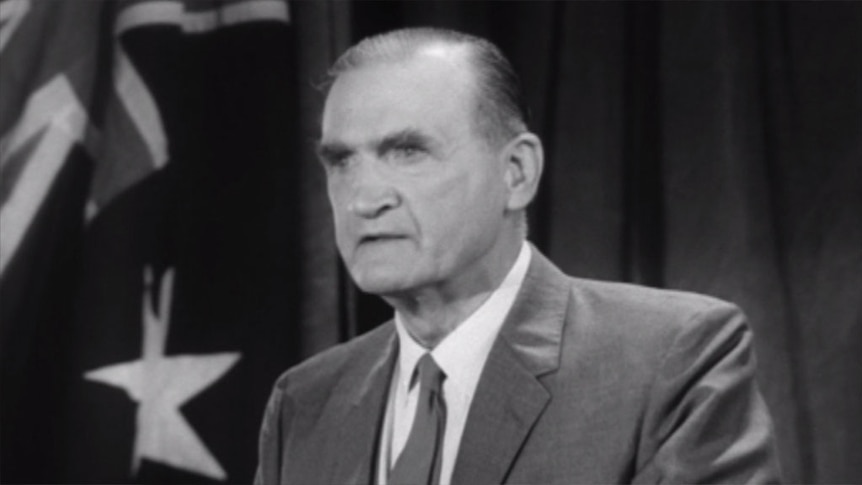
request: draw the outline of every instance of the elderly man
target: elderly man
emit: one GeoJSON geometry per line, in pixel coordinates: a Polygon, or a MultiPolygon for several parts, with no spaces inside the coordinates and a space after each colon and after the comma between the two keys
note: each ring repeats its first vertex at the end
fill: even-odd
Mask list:
{"type": "Polygon", "coordinates": [[[770,419],[755,384],[750,332],[738,308],[710,297],[567,277],[526,241],[525,209],[535,195],[543,165],[542,141],[526,128],[516,75],[497,48],[483,39],[439,29],[405,29],[366,39],[346,52],[335,64],[323,115],[319,155],[326,171],[339,251],[353,279],[362,290],[382,296],[395,310],[394,319],[368,333],[314,357],[285,373],[277,382],[263,421],[258,484],[354,483],[421,484],[673,482],[770,482],[779,479],[770,419]]]}

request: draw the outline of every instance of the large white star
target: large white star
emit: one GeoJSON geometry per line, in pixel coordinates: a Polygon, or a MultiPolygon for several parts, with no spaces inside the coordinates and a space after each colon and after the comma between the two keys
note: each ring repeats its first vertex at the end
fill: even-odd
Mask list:
{"type": "MultiPolygon", "coordinates": [[[[142,457],[174,467],[187,470],[216,479],[225,480],[226,473],[179,411],[180,406],[214,383],[230,369],[240,357],[239,353],[233,352],[202,355],[181,355],[166,357],[163,353],[168,330],[174,271],[170,270],[164,274],[160,295],[158,315],[153,312],[150,305],[149,291],[145,291],[143,309],[144,338],[143,343],[143,357],[139,360],[107,366],[87,372],[84,378],[124,389],[131,399],[139,403],[136,422],[137,429],[132,460],[133,473],[137,473],[142,457]]],[[[148,268],[145,272],[146,287],[150,288],[152,284],[151,272],[148,268]]]]}

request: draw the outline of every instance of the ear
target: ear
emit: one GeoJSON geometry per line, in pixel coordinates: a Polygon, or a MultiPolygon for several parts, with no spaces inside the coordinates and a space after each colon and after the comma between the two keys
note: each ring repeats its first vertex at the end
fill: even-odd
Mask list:
{"type": "Polygon", "coordinates": [[[505,180],[508,190],[508,196],[506,208],[511,211],[523,210],[533,199],[537,191],[544,163],[543,147],[540,139],[535,134],[527,132],[519,135],[511,140],[506,146],[502,152],[505,164],[505,180]]]}

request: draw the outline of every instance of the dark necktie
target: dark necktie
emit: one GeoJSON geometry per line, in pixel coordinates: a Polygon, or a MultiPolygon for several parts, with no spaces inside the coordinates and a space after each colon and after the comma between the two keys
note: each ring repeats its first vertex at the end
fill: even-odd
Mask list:
{"type": "Polygon", "coordinates": [[[440,480],[440,468],[442,459],[443,441],[446,419],[446,408],[442,393],[442,384],[446,376],[427,352],[418,362],[417,367],[420,388],[414,420],[405,446],[391,471],[388,482],[391,485],[437,485],[440,480]]]}

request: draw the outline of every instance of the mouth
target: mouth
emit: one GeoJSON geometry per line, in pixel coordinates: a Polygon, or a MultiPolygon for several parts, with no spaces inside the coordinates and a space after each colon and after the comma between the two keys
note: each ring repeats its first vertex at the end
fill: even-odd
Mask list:
{"type": "Polygon", "coordinates": [[[397,241],[406,239],[406,237],[401,235],[393,234],[371,234],[362,236],[359,240],[358,245],[378,243],[387,242],[397,241]]]}

